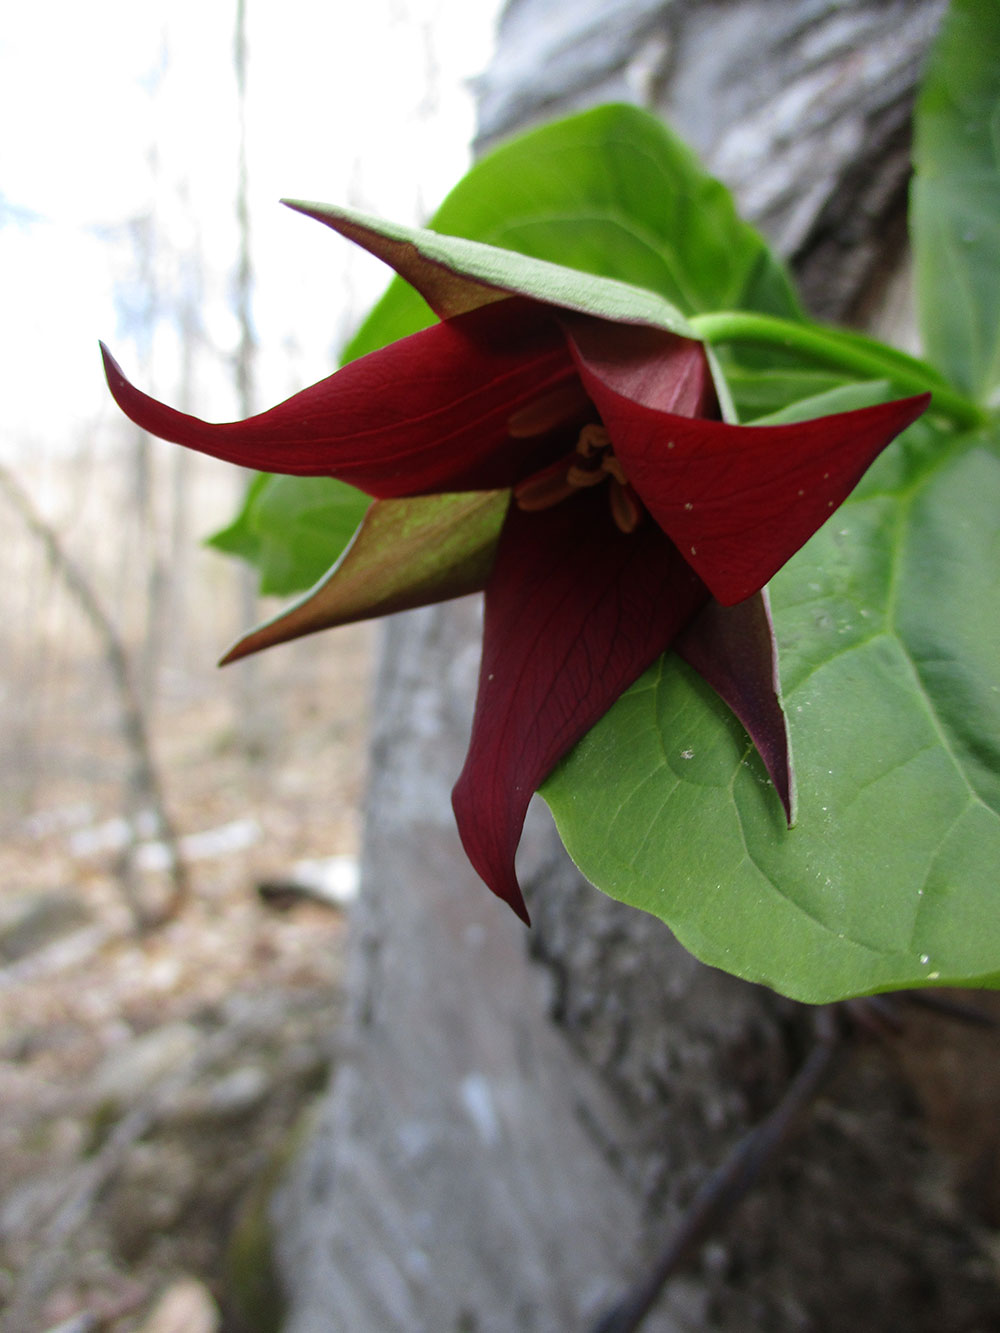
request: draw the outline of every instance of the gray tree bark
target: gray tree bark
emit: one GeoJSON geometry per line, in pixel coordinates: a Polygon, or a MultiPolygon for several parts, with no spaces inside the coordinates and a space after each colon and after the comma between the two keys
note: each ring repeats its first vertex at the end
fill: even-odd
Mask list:
{"type": "MultiPolygon", "coordinates": [[[[481,885],[464,860],[451,821],[449,789],[462,764],[477,670],[478,606],[466,602],[401,616],[387,625],[377,688],[362,896],[353,925],[348,1044],[311,1140],[274,1204],[279,1257],[289,1298],[288,1333],[583,1331],[647,1267],[709,1169],[778,1099],[801,1058],[808,1026],[799,1007],[695,963],[658,922],[612,902],[583,881],[562,852],[542,809],[531,812],[520,864],[535,925],[529,935],[481,885]]],[[[942,8],[938,0],[590,0],[570,7],[550,0],[510,0],[495,60],[480,89],[483,145],[551,115],[616,97],[661,109],[790,259],[817,314],[866,321],[890,315],[903,257],[909,121],[919,65],[942,8]]],[[[892,1045],[857,1052],[818,1108],[806,1133],[693,1266],[673,1282],[644,1327],[650,1330],[985,1330],[1000,1325],[1000,1288],[987,1230],[1000,1224],[996,1076],[963,1073],[997,1045],[924,1016],[892,1045]]]]}

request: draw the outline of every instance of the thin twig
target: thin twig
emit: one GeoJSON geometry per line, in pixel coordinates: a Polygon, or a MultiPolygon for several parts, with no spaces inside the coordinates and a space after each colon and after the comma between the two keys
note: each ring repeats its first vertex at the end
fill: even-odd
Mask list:
{"type": "Polygon", "coordinates": [[[121,880],[138,927],[158,925],[176,915],[187,895],[187,875],[172,822],[169,818],[142,708],[133,684],[128,653],[117,628],[105,609],[86,575],[66,550],[55,529],[39,514],[30,498],[7,468],[0,465],[0,490],[44,549],[47,559],[83,612],[103,646],[105,659],[118,694],[122,731],[131,755],[133,768],[131,785],[153,809],[159,839],[166,848],[173,888],[169,904],[153,918],[145,912],[126,873],[121,880]]]}
{"type": "Polygon", "coordinates": [[[669,1244],[646,1276],[619,1304],[602,1316],[593,1328],[592,1333],[635,1333],[659,1297],[667,1281],[741,1201],[796,1131],[802,1118],[830,1076],[843,1040],[832,1009],[819,1010],[816,1042],[779,1104],[764,1121],[743,1137],[723,1163],[710,1174],[697,1193],[669,1244]]]}

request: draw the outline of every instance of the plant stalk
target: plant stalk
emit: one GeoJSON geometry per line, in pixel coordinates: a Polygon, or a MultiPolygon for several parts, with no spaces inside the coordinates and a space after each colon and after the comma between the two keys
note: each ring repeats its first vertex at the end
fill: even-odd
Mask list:
{"type": "Polygon", "coordinates": [[[987,423],[988,415],[980,406],[953,390],[926,364],[897,350],[861,336],[818,325],[797,322],[754,312],[724,311],[693,316],[689,321],[697,335],[711,345],[726,342],[739,342],[778,348],[803,354],[817,363],[871,379],[888,379],[901,388],[913,393],[931,392],[932,408],[962,429],[974,429],[987,423]]]}

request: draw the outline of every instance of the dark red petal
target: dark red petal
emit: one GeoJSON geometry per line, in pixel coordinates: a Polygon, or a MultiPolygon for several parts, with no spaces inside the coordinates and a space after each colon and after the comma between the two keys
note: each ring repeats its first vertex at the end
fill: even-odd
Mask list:
{"type": "Polygon", "coordinates": [[[486,588],[483,658],[470,749],[452,798],[460,832],[469,859],[488,886],[527,921],[527,914],[514,869],[515,854],[530,797],[562,756],[590,729],[620,694],[657,658],[706,599],[706,591],[659,529],[647,519],[631,536],[618,531],[611,518],[606,487],[597,487],[541,513],[525,513],[512,506],[500,540],[494,570],[486,588]]]}
{"type": "Polygon", "coordinates": [[[654,413],[621,400],[604,406],[614,420],[605,420],[627,474],[647,507],[720,602],[730,606],[760,589],[845,500],[879,452],[926,408],[930,395],[923,396],[795,424],[766,427],[743,427],[654,413]]]}
{"type": "Polygon", "coordinates": [[[585,389],[596,405],[627,476],[650,512],[721,603],[731,605],[759,590],[843,502],[880,451],[927,407],[929,394],[795,424],[755,427],[732,426],[715,420],[693,419],[686,414],[694,392],[685,387],[694,355],[666,344],[659,379],[649,356],[612,353],[609,334],[568,326],[585,389]]]}
{"type": "Polygon", "coordinates": [[[511,298],[431,327],[364,357],[267,412],[241,422],[212,425],[169,408],[133,388],[105,350],[105,366],[111,392],[126,415],[155,435],[243,466],[279,473],[335,476],[381,499],[432,492],[505,488],[537,464],[537,440],[508,441],[507,420],[511,412],[576,374],[561,331],[541,305],[511,298]]]}
{"type": "Polygon", "coordinates": [[[732,607],[724,607],[712,599],[674,641],[673,648],[714,689],[742,723],[761,756],[781,800],[789,823],[793,821],[794,805],[793,777],[786,721],[780,702],[776,647],[766,594],[760,593],[732,607]]]}
{"type": "Polygon", "coordinates": [[[561,312],[559,318],[572,348],[585,386],[591,381],[602,390],[609,390],[635,404],[686,417],[719,417],[719,411],[713,380],[703,344],[660,329],[611,323],[590,317],[561,312]]]}

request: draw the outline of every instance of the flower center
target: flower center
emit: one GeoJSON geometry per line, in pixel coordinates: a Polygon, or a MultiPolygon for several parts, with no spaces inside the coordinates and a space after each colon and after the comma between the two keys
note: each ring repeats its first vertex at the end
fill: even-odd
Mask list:
{"type": "Polygon", "coordinates": [[[642,519],[643,509],[637,494],[629,483],[619,461],[614,454],[612,444],[606,428],[598,423],[589,423],[581,429],[574,452],[516,485],[513,492],[515,502],[522,511],[535,512],[550,508],[584,489],[609,482],[609,501],[612,517],[617,527],[624,533],[634,532],[642,519]]]}

